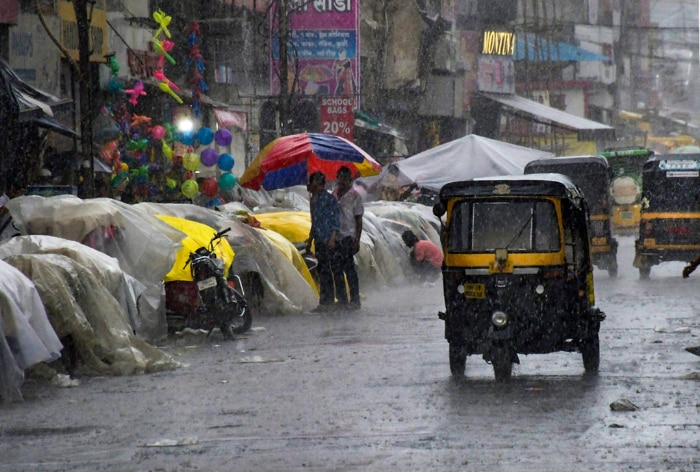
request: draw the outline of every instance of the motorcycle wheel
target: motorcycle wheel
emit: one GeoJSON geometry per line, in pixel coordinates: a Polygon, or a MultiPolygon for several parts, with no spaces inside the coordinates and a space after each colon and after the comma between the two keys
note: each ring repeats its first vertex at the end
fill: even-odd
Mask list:
{"type": "Polygon", "coordinates": [[[242,334],[248,331],[252,325],[252,313],[244,298],[239,293],[234,291],[237,302],[229,303],[226,308],[227,320],[223,325],[221,329],[225,336],[232,336],[235,334],[242,334]]]}

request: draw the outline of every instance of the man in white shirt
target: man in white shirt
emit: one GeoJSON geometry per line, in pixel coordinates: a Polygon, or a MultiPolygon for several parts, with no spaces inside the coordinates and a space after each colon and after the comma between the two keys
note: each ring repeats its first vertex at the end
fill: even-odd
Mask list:
{"type": "Polygon", "coordinates": [[[338,234],[338,249],[333,264],[337,264],[344,274],[347,281],[347,290],[345,280],[335,280],[335,287],[336,298],[341,308],[346,307],[352,310],[359,310],[361,306],[359,291],[359,281],[353,256],[359,251],[362,228],[362,220],[364,209],[361,196],[352,186],[352,175],[349,167],[343,166],[337,171],[336,180],[336,188],[333,193],[339,202],[340,210],[340,228],[338,234]]]}

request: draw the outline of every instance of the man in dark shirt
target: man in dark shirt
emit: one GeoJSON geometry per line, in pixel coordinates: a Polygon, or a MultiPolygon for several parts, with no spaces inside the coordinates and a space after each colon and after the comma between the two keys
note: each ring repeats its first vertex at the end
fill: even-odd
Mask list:
{"type": "Polygon", "coordinates": [[[336,248],[336,239],[339,228],[339,205],[337,199],[325,189],[325,175],[321,172],[315,172],[309,176],[307,189],[311,194],[310,204],[311,226],[309,237],[306,242],[306,252],[311,254],[311,245],[314,244],[318,264],[317,268],[319,280],[319,286],[320,296],[319,305],[314,311],[325,311],[333,308],[335,303],[334,277],[339,281],[343,280],[342,267],[333,267],[332,262],[336,248]]]}

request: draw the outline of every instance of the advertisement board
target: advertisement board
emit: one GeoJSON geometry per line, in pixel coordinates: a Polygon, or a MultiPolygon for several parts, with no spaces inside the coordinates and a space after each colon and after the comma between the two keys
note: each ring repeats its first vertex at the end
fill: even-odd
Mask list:
{"type": "Polygon", "coordinates": [[[321,123],[321,132],[325,134],[329,134],[342,137],[353,142],[354,132],[354,115],[353,110],[354,98],[350,97],[320,97],[321,123]]]}
{"type": "MultiPolygon", "coordinates": [[[[354,97],[354,108],[359,108],[359,2],[355,0],[325,0],[299,1],[288,3],[288,79],[289,91],[308,96],[335,96],[354,97]]],[[[280,93],[280,80],[279,29],[276,19],[277,15],[272,15],[271,35],[270,87],[272,96],[280,93]]]]}

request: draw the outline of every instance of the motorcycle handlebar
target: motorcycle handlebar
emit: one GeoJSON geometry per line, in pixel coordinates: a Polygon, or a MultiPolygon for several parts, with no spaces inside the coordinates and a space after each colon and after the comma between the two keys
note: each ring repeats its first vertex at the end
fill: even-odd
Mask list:
{"type": "Polygon", "coordinates": [[[229,227],[217,233],[216,234],[213,239],[218,239],[220,238],[231,230],[231,228],[229,227]]]}

